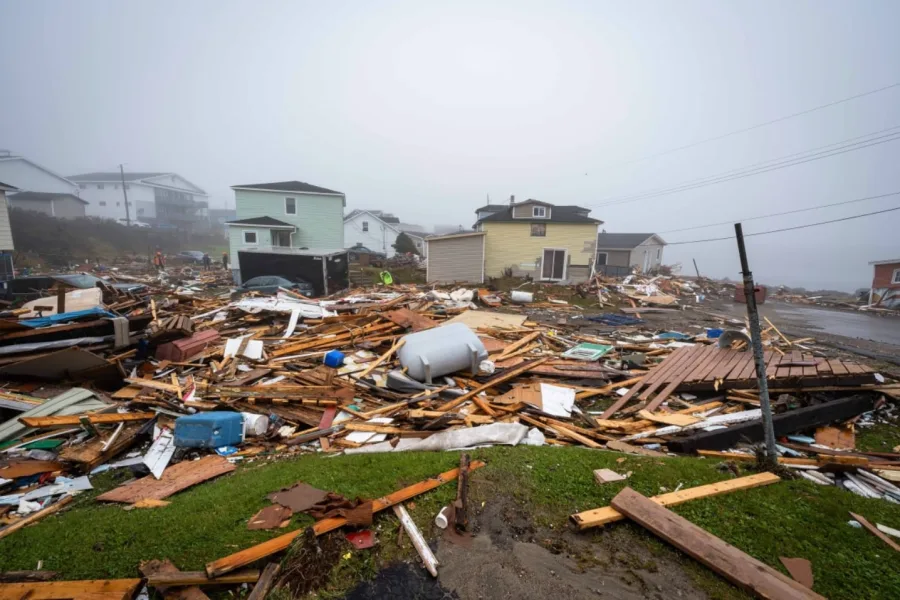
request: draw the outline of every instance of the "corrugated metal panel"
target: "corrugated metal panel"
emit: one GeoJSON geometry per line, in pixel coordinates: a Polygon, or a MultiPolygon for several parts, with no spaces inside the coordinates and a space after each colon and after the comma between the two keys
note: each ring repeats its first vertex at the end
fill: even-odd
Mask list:
{"type": "Polygon", "coordinates": [[[472,235],[445,239],[436,239],[428,240],[427,276],[429,282],[483,282],[483,246],[485,236],[472,235]]]}
{"type": "Polygon", "coordinates": [[[20,417],[52,416],[57,415],[63,416],[95,411],[109,406],[97,399],[92,391],[81,388],[73,388],[64,393],[49,399],[39,406],[1,424],[0,425],[0,441],[5,441],[26,434],[34,430],[24,425],[19,421],[20,417]]]}

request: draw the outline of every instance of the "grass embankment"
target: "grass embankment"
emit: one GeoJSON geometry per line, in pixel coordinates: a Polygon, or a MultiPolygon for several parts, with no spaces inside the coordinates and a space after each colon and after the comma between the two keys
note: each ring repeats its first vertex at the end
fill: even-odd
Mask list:
{"type": "MultiPolygon", "coordinates": [[[[205,563],[283,533],[246,530],[247,519],[267,504],[266,494],[300,480],[349,496],[377,497],[458,465],[458,453],[417,453],[330,458],[315,456],[276,462],[261,461],[240,467],[236,473],[195,487],[171,498],[170,507],[124,511],[120,505],[102,505],[93,501],[93,494],[81,496],[73,509],[0,540],[0,571],[34,568],[38,561],[67,579],[133,577],[141,560],[167,557],[183,570],[201,570],[205,563]]],[[[873,521],[900,528],[900,507],[881,500],[868,500],[837,489],[798,480],[683,504],[673,509],[705,529],[780,570],[779,556],[808,558],[813,564],[816,591],[831,599],[900,598],[900,574],[895,553],[870,533],[847,526],[849,509],[873,521]]],[[[538,527],[565,528],[570,513],[606,505],[624,484],[595,485],[590,471],[601,467],[633,472],[628,485],[647,495],[659,494],[662,488],[691,487],[732,477],[716,468],[716,461],[687,458],[642,458],[601,451],[573,448],[491,448],[471,453],[489,464],[472,475],[474,480],[490,483],[478,487],[488,493],[483,499],[511,498],[522,504],[538,527]]],[[[330,587],[335,593],[348,587],[356,576],[373,574],[379,561],[395,556],[396,519],[389,510],[375,518],[380,542],[378,549],[359,552],[336,568],[330,587]]],[[[452,483],[415,499],[411,514],[428,536],[434,514],[456,494],[452,483]]],[[[628,532],[629,539],[671,557],[677,554],[632,523],[619,523],[591,535],[600,536],[628,532]]],[[[713,597],[735,597],[737,592],[685,557],[679,557],[713,597]]],[[[98,492],[116,485],[127,475],[120,473],[93,478],[98,492]]],[[[294,516],[291,529],[312,521],[307,516],[294,516]]]]}

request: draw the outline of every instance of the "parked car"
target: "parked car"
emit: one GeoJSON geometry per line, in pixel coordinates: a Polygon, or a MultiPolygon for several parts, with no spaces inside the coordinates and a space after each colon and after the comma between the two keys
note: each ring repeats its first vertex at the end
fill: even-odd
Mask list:
{"type": "Polygon", "coordinates": [[[192,264],[202,264],[204,253],[200,251],[181,251],[174,257],[180,261],[192,264]]]}
{"type": "Polygon", "coordinates": [[[250,291],[255,291],[272,294],[276,293],[279,288],[283,288],[295,291],[305,296],[310,297],[315,296],[315,290],[312,284],[304,280],[291,281],[283,277],[277,276],[258,276],[243,283],[238,289],[245,292],[250,291]]]}
{"type": "Polygon", "coordinates": [[[47,294],[50,289],[59,282],[61,282],[78,289],[87,289],[96,287],[97,282],[102,282],[119,291],[138,293],[147,290],[147,285],[136,283],[112,283],[88,273],[73,273],[23,277],[10,280],[2,283],[3,296],[8,300],[32,300],[47,294]]]}
{"type": "MultiPolygon", "coordinates": [[[[150,224],[139,221],[132,219],[130,222],[130,227],[145,228],[149,228],[153,227],[150,224]]],[[[125,226],[129,226],[129,221],[126,219],[119,218],[121,219],[117,219],[117,222],[125,226]]]]}
{"type": "Polygon", "coordinates": [[[375,266],[382,266],[387,257],[385,253],[378,252],[362,245],[361,243],[357,243],[356,245],[348,249],[350,262],[357,262],[364,266],[368,265],[375,266]]]}

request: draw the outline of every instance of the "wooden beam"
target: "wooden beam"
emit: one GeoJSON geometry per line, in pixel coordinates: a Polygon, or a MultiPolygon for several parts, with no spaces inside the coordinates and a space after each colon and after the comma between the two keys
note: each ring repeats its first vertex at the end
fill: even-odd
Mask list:
{"type": "Polygon", "coordinates": [[[449,411],[459,406],[471,398],[490,388],[505,382],[518,376],[540,365],[549,360],[549,357],[545,357],[526,363],[505,371],[499,376],[494,378],[459,397],[439,407],[438,410],[443,411],[449,411]]]}
{"type": "Polygon", "coordinates": [[[13,583],[0,585],[0,600],[48,600],[71,599],[114,600],[129,600],[133,597],[141,583],[142,579],[94,580],[41,582],[13,583]]]}
{"type": "Polygon", "coordinates": [[[501,354],[493,359],[494,362],[498,362],[507,358],[521,348],[522,348],[540,336],[542,332],[540,330],[527,335],[506,347],[501,354]]]}
{"type": "Polygon", "coordinates": [[[274,562],[268,564],[264,569],[262,574],[251,592],[246,600],[265,600],[268,593],[274,584],[281,568],[279,562],[274,562]]]}
{"type": "Polygon", "coordinates": [[[20,417],[19,421],[29,427],[40,428],[66,427],[80,424],[82,419],[86,419],[93,425],[116,423],[135,421],[148,420],[155,417],[157,413],[151,412],[142,412],[140,413],[115,413],[60,416],[30,417],[20,417]]]}
{"type": "Polygon", "coordinates": [[[392,345],[390,349],[368,365],[366,369],[355,377],[362,379],[369,375],[374,369],[387,360],[405,344],[405,339],[401,339],[401,340],[392,345]]]}
{"type": "MultiPolygon", "coordinates": [[[[294,539],[301,534],[304,530],[296,530],[212,562],[206,565],[206,572],[211,577],[217,577],[241,567],[284,550],[288,548],[294,539]]],[[[415,484],[373,501],[373,513],[382,511],[394,505],[431,490],[456,479],[460,470],[456,468],[429,479],[415,484]]],[[[327,518],[317,522],[312,528],[316,536],[321,535],[344,526],[348,521],[344,518],[327,518]]],[[[470,471],[484,466],[485,462],[473,461],[470,465],[470,471]]]]}
{"type": "Polygon", "coordinates": [[[871,524],[868,520],[861,516],[850,511],[850,516],[859,523],[871,533],[880,539],[894,550],[900,552],[900,546],[871,524]]]}
{"type": "MultiPolygon", "coordinates": [[[[741,490],[750,489],[772,484],[781,481],[779,477],[771,473],[762,473],[720,482],[699,486],[652,497],[651,500],[663,506],[670,506],[701,498],[710,497],[741,490]]],[[[611,506],[607,506],[571,515],[570,518],[577,526],[581,530],[604,525],[627,518],[611,506]]]]}
{"type": "Polygon", "coordinates": [[[750,556],[676,514],[629,488],[625,488],[612,499],[613,507],[656,535],[684,552],[738,586],[768,600],[824,600],[824,598],[774,569],[750,556]]]}
{"type": "Polygon", "coordinates": [[[148,575],[147,582],[151,587],[176,587],[254,583],[260,578],[260,571],[256,569],[246,569],[210,579],[204,571],[186,571],[162,572],[148,575]]]}

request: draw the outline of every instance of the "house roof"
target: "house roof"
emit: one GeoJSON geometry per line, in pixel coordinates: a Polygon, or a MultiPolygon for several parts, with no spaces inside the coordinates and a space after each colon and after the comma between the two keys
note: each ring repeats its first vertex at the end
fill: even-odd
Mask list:
{"type": "Polygon", "coordinates": [[[274,218],[269,216],[263,216],[226,222],[225,224],[231,226],[250,226],[274,228],[290,228],[294,230],[295,226],[291,224],[274,218]]]}
{"type": "Polygon", "coordinates": [[[871,265],[878,265],[891,264],[900,263],[900,258],[896,259],[888,260],[872,261],[868,263],[871,265]]]}
{"type": "Polygon", "coordinates": [[[344,218],[344,222],[361,215],[365,214],[376,220],[381,222],[395,232],[400,233],[401,231],[396,225],[398,223],[387,220],[380,212],[382,211],[376,211],[364,209],[356,209],[348,213],[344,218]]]}
{"type": "Polygon", "coordinates": [[[9,191],[15,191],[20,189],[16,187],[11,185],[0,182],[0,190],[9,191]]]}
{"type": "Polygon", "coordinates": [[[505,208],[508,208],[508,205],[500,204],[489,204],[484,206],[483,206],[476,209],[475,208],[476,212],[487,211],[491,211],[496,212],[505,208]]]}
{"type": "Polygon", "coordinates": [[[481,218],[478,222],[522,222],[526,223],[537,222],[544,223],[548,222],[555,223],[581,223],[602,224],[602,221],[592,218],[583,214],[587,209],[576,206],[558,206],[534,200],[531,200],[514,205],[517,206],[528,203],[551,207],[549,218],[533,218],[529,217],[519,218],[512,218],[512,206],[505,206],[503,210],[481,218]]]}
{"type": "Polygon", "coordinates": [[[294,180],[280,182],[240,185],[230,186],[234,189],[248,189],[268,191],[276,191],[306,193],[327,194],[345,195],[344,193],[299,181],[294,180]]]}
{"type": "Polygon", "coordinates": [[[484,236],[488,232],[476,232],[469,231],[465,232],[460,232],[456,233],[437,236],[429,236],[424,239],[430,241],[438,241],[446,239],[475,236],[484,236]]]}
{"type": "Polygon", "coordinates": [[[598,233],[597,249],[632,249],[638,246],[651,237],[656,235],[665,245],[664,240],[654,233],[598,233]]]}
{"type": "Polygon", "coordinates": [[[10,200],[24,200],[49,201],[58,198],[68,198],[73,199],[86,205],[89,204],[87,201],[73,194],[63,193],[35,192],[29,192],[27,191],[14,194],[9,197],[10,200]]]}
{"type": "MultiPolygon", "coordinates": [[[[75,182],[121,182],[122,178],[122,173],[117,172],[96,172],[70,176],[69,175],[68,179],[75,182]]],[[[172,175],[172,173],[160,172],[124,172],[124,179],[127,181],[135,181],[165,175],[172,175]]]]}

